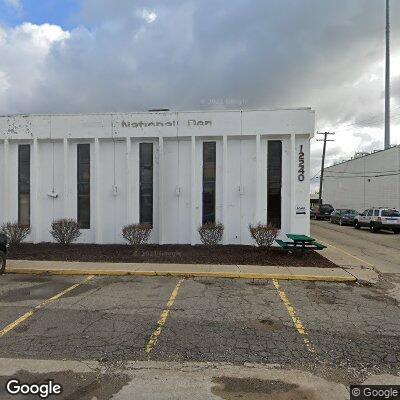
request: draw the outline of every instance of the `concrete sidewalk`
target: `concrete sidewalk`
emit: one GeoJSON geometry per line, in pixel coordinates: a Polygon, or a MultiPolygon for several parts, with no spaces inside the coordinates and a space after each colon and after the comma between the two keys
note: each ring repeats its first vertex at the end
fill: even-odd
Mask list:
{"type": "MultiPolygon", "coordinates": [[[[327,247],[322,253],[323,256],[347,271],[349,273],[356,277],[357,281],[361,283],[369,283],[374,284],[379,281],[379,272],[382,272],[377,266],[372,264],[363,258],[358,257],[342,248],[341,244],[336,245],[337,243],[333,241],[334,237],[328,237],[322,235],[323,231],[319,226],[314,224],[312,227],[312,236],[319,242],[327,246],[327,247]]],[[[327,230],[327,228],[323,225],[323,229],[327,230]]],[[[333,231],[336,236],[337,232],[333,231]]],[[[383,255],[379,256],[384,259],[383,255]]],[[[348,239],[350,243],[351,237],[348,239]]],[[[328,227],[331,227],[329,223],[328,227]]]]}
{"type": "Polygon", "coordinates": [[[122,275],[145,276],[165,276],[198,277],[238,278],[247,279],[269,279],[323,281],[344,282],[356,282],[356,277],[342,268],[287,267],[283,266],[232,265],[188,264],[135,263],[105,263],[83,262],[43,261],[8,260],[5,273],[31,274],[89,275],[122,275]]]}

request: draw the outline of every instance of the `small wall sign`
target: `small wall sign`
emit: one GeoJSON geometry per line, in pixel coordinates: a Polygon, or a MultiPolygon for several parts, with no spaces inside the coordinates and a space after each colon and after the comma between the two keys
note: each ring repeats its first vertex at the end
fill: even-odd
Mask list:
{"type": "Polygon", "coordinates": [[[296,215],[306,215],[306,208],[303,206],[297,206],[296,209],[296,215]]]}

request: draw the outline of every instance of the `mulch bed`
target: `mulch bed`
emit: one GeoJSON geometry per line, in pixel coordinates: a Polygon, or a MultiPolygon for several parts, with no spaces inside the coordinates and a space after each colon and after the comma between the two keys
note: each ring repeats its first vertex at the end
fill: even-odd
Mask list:
{"type": "Polygon", "coordinates": [[[50,243],[43,243],[35,244],[25,243],[15,248],[9,248],[8,259],[33,260],[67,261],[104,262],[162,263],[205,264],[222,264],[265,265],[322,267],[327,268],[337,267],[337,265],[328,260],[321,255],[313,251],[302,257],[290,254],[279,248],[273,248],[266,250],[252,246],[234,245],[216,246],[212,248],[199,245],[194,246],[188,245],[145,245],[137,254],[129,245],[111,245],[77,244],[66,246],[50,243]]]}

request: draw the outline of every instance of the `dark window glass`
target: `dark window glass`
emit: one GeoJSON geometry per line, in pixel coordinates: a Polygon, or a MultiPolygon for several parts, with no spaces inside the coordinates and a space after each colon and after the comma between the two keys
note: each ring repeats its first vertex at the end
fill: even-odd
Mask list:
{"type": "Polygon", "coordinates": [[[382,210],[381,215],[384,217],[400,217],[400,212],[394,209],[390,210],[382,210]]]}
{"type": "Polygon", "coordinates": [[[144,223],[153,224],[153,143],[140,143],[140,153],[139,158],[140,166],[139,164],[140,172],[140,197],[139,201],[140,213],[140,223],[144,223]]]}
{"type": "Polygon", "coordinates": [[[202,197],[203,203],[202,216],[202,220],[203,224],[208,223],[215,223],[215,210],[216,166],[216,142],[203,142],[203,188],[202,197]]]}
{"type": "Polygon", "coordinates": [[[374,210],[374,216],[379,216],[379,210],[374,210]]]}
{"type": "Polygon", "coordinates": [[[282,141],[268,141],[268,167],[267,189],[268,197],[267,210],[268,222],[278,228],[281,228],[281,197],[282,175],[282,141]]]}
{"type": "Polygon", "coordinates": [[[77,147],[77,218],[80,229],[90,229],[90,144],[78,144],[77,147]]]}
{"type": "Polygon", "coordinates": [[[30,225],[30,145],[19,145],[18,148],[18,220],[19,224],[24,225],[30,225]]]}

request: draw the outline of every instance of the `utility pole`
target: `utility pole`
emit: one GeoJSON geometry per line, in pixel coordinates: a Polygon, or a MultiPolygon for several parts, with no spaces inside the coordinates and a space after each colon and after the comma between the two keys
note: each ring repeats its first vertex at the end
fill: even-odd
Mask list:
{"type": "Polygon", "coordinates": [[[324,139],[317,139],[317,141],[322,141],[324,142],[323,147],[322,159],[321,168],[320,180],[319,195],[319,205],[322,205],[322,195],[324,168],[326,149],[326,142],[329,141],[335,141],[332,139],[327,139],[328,135],[333,135],[336,133],[332,132],[326,132],[322,133],[318,132],[317,134],[322,135],[324,135],[324,139]]]}
{"type": "Polygon", "coordinates": [[[384,148],[386,149],[390,148],[390,5],[390,1],[386,0],[386,56],[385,79],[385,131],[384,148]]]}

